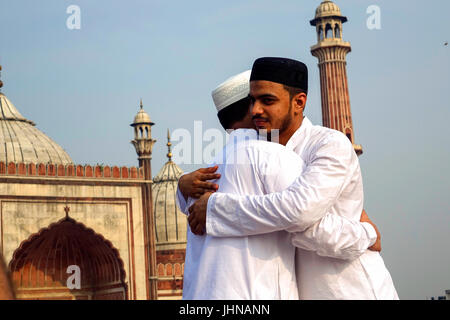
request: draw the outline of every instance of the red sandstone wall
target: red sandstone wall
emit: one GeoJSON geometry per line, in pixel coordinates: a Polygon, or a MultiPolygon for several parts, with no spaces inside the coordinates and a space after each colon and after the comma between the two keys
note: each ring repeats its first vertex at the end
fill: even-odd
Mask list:
{"type": "Polygon", "coordinates": [[[184,289],[183,288],[184,263],[185,259],[185,249],[177,249],[175,250],[167,250],[157,251],[157,270],[159,279],[158,284],[158,297],[181,297],[182,294],[180,290],[184,289]],[[162,293],[161,291],[167,292],[168,290],[173,291],[177,291],[180,293],[162,293]]]}

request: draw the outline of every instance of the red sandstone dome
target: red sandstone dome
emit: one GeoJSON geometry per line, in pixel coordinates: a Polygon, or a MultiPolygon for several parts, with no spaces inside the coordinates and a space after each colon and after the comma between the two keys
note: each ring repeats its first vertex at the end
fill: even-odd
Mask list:
{"type": "Polygon", "coordinates": [[[118,252],[111,243],[90,229],[70,218],[65,218],[59,222],[55,223],[33,235],[15,251],[9,266],[14,284],[17,289],[18,298],[32,299],[36,297],[51,299],[65,299],[69,298],[84,299],[105,299],[106,295],[115,299],[126,299],[125,273],[123,264],[118,252]],[[67,286],[67,279],[74,271],[68,271],[69,266],[78,266],[80,271],[81,289],[77,290],[70,290],[67,286]]]}

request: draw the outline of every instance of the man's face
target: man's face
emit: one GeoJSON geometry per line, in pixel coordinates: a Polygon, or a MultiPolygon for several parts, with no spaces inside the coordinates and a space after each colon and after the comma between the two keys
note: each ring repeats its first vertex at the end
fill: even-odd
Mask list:
{"type": "Polygon", "coordinates": [[[280,135],[291,126],[293,118],[292,105],[290,99],[289,93],[281,84],[269,81],[262,80],[250,81],[250,92],[251,106],[250,108],[253,122],[257,129],[265,129],[269,132],[273,129],[279,129],[280,135]]]}

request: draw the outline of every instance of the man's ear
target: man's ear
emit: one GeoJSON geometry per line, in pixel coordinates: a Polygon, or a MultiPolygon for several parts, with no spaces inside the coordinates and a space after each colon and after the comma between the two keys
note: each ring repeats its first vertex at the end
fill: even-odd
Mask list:
{"type": "Polygon", "coordinates": [[[304,93],[299,93],[293,98],[294,110],[297,113],[303,112],[305,108],[307,99],[307,95],[304,93]]]}

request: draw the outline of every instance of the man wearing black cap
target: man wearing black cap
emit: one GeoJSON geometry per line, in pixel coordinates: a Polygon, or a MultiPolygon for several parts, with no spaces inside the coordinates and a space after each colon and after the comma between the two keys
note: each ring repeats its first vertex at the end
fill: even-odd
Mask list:
{"type": "MultiPolygon", "coordinates": [[[[303,114],[307,98],[307,67],[302,63],[294,60],[281,58],[262,58],[255,61],[250,79],[250,97],[252,101],[252,110],[253,122],[258,129],[266,129],[269,133],[274,129],[279,129],[279,142],[297,153],[307,165],[304,171],[287,190],[262,196],[242,196],[217,192],[204,194],[190,209],[190,228],[200,234],[205,226],[207,235],[219,237],[242,236],[267,233],[282,230],[293,232],[302,232],[324,217],[327,211],[359,222],[363,205],[363,194],[362,179],[358,159],[352,145],[345,135],[335,130],[313,125],[303,114]]],[[[320,256],[315,252],[313,243],[305,243],[305,238],[292,236],[293,244],[303,248],[311,246],[311,250],[298,250],[297,277],[300,299],[398,299],[391,277],[378,252],[367,251],[356,259],[349,261],[320,256]]]]}
{"type": "MultiPolygon", "coordinates": [[[[187,240],[183,289],[183,299],[298,299],[298,293],[295,272],[295,247],[291,244],[290,234],[283,230],[269,233],[238,237],[195,236],[189,227],[187,234],[187,240]]],[[[188,214],[188,209],[203,192],[193,185],[192,179],[199,175],[209,180],[216,179],[217,186],[213,186],[211,181],[205,184],[213,188],[220,187],[220,192],[239,194],[266,194],[287,189],[302,172],[304,165],[303,160],[293,151],[278,143],[273,143],[259,139],[251,119],[249,94],[251,70],[229,78],[211,93],[218,112],[218,118],[224,129],[233,129],[228,137],[228,142],[222,151],[214,160],[216,173],[205,173],[211,168],[201,169],[197,172],[187,174],[180,178],[177,194],[177,202],[182,212],[188,214]]],[[[318,254],[341,259],[350,259],[358,257],[376,240],[377,234],[369,223],[354,221],[328,213],[320,222],[321,226],[314,225],[296,237],[302,237],[304,242],[313,243],[318,254]]]]}

